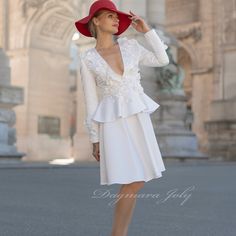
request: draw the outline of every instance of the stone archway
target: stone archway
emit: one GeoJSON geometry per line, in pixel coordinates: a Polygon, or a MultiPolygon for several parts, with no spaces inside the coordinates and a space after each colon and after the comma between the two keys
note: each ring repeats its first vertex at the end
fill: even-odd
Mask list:
{"type": "MultiPolygon", "coordinates": [[[[21,151],[27,152],[26,160],[50,160],[56,158],[66,158],[71,156],[70,124],[73,102],[69,81],[70,77],[69,67],[71,60],[69,51],[72,38],[75,31],[74,22],[80,13],[79,8],[79,0],[75,6],[75,1],[63,0],[59,2],[52,0],[47,1],[43,0],[39,1],[20,0],[15,11],[11,12],[11,17],[20,22],[20,27],[13,37],[16,41],[12,44],[7,52],[11,60],[12,74],[12,83],[23,87],[25,92],[24,105],[17,107],[15,110],[17,118],[16,126],[18,138],[17,145],[21,151]]],[[[12,6],[14,1],[11,1],[12,6]]]]}
{"type": "Polygon", "coordinates": [[[211,99],[211,85],[212,67],[203,64],[203,60],[202,59],[203,55],[201,51],[199,51],[197,45],[201,43],[201,28],[197,25],[191,30],[192,34],[191,38],[188,37],[183,39],[180,33],[176,35],[179,37],[179,41],[178,60],[180,64],[185,70],[186,78],[184,82],[185,91],[188,97],[188,106],[191,110],[193,114],[192,130],[197,136],[199,143],[199,148],[202,152],[206,152],[205,146],[207,141],[207,133],[204,126],[204,122],[208,116],[210,103],[211,99]],[[208,90],[208,93],[204,92],[208,90]],[[204,83],[203,81],[207,81],[204,83]]]}

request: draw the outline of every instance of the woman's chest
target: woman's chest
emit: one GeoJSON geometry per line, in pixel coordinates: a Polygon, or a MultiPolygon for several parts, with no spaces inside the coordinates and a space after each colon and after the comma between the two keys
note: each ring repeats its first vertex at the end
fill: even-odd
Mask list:
{"type": "Polygon", "coordinates": [[[117,74],[122,76],[124,73],[124,66],[122,52],[121,52],[119,44],[118,43],[111,49],[100,50],[98,51],[95,47],[95,52],[98,56],[107,66],[108,67],[117,74]]]}
{"type": "Polygon", "coordinates": [[[100,55],[95,48],[90,48],[92,49],[87,50],[86,54],[84,58],[89,70],[92,72],[95,77],[97,82],[102,80],[103,81],[116,80],[121,81],[121,80],[131,76],[139,76],[138,59],[137,51],[132,44],[123,42],[125,40],[120,40],[119,47],[120,53],[108,56],[109,55],[100,55]],[[119,73],[119,69],[123,74],[119,73]]]}

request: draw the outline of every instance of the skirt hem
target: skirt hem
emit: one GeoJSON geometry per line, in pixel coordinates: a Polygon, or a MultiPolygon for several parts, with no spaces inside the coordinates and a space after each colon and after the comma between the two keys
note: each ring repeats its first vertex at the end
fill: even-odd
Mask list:
{"type": "MultiPolygon", "coordinates": [[[[147,182],[151,180],[161,178],[163,176],[162,173],[160,175],[156,175],[149,178],[143,179],[144,178],[140,179],[135,179],[127,181],[115,181],[107,183],[108,182],[101,182],[100,185],[106,185],[121,184],[129,184],[134,182],[141,181],[147,182]]],[[[163,172],[167,169],[163,170],[161,171],[163,172]]]]}

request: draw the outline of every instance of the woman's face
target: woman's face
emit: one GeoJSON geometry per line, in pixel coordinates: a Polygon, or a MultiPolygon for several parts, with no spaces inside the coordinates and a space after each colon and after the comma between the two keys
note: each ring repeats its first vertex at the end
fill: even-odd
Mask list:
{"type": "Polygon", "coordinates": [[[100,14],[96,17],[95,17],[94,21],[97,27],[97,30],[98,34],[104,32],[108,32],[112,34],[114,34],[118,32],[119,22],[118,14],[115,12],[107,10],[100,10],[99,13],[100,14]]]}

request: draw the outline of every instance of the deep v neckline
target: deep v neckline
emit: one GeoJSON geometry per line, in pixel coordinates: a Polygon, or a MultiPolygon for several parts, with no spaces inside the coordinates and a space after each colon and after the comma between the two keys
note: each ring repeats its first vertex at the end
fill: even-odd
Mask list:
{"type": "Polygon", "coordinates": [[[121,77],[123,77],[125,73],[125,63],[123,54],[122,50],[122,46],[120,42],[118,41],[122,38],[118,38],[117,41],[118,46],[120,53],[121,59],[123,66],[123,74],[119,74],[116,72],[114,70],[110,65],[97,50],[95,47],[93,48],[95,52],[100,58],[103,62],[110,70],[112,72],[117,75],[121,77]]]}

